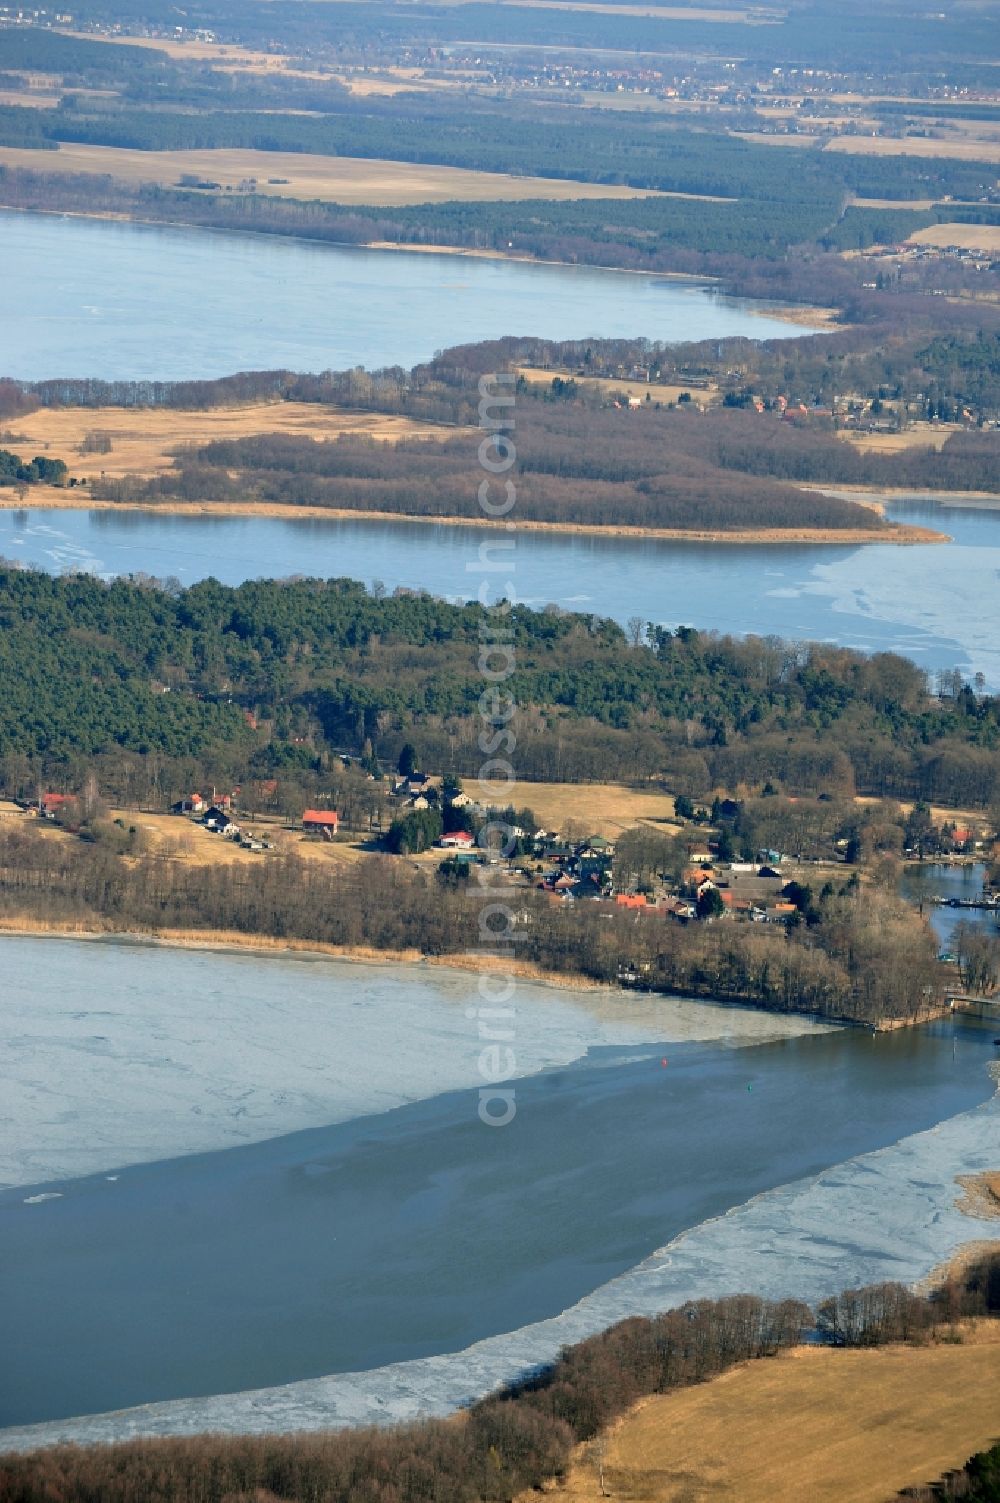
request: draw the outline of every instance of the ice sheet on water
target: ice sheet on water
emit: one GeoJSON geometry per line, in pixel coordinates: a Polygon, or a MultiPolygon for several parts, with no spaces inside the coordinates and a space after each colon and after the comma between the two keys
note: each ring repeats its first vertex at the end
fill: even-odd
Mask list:
{"type": "MultiPolygon", "coordinates": [[[[425,966],[376,965],[73,940],[0,937],[0,1056],[4,1060],[0,1131],[0,1187],[28,1186],[252,1142],[390,1109],[448,1091],[478,1086],[479,1026],[466,1010],[479,1001],[475,975],[425,966]]],[[[814,1030],[821,1025],[742,1009],[608,991],[577,992],[519,983],[514,994],[516,1073],[524,1076],[578,1059],[594,1046],[717,1040],[749,1045],[814,1030]]]]}
{"type": "Polygon", "coordinates": [[[994,1170],[1000,1160],[1000,1096],[985,1105],[882,1150],[841,1164],[814,1178],[774,1190],[685,1233],[633,1269],[599,1289],[557,1317],[480,1342],[466,1350],[359,1373],[339,1375],[250,1392],[161,1403],[103,1415],[0,1432],[0,1450],[23,1450],[65,1439],[83,1443],[145,1435],[188,1434],[208,1430],[233,1434],[312,1430],[444,1414],[522,1372],[552,1359],[560,1348],[625,1317],[668,1309],[691,1299],[746,1291],[774,1298],[795,1297],[814,1302],[842,1288],[890,1279],[916,1282],[968,1240],[1000,1239],[999,1222],[973,1219],[956,1210],[955,1174],[994,1170]]]}

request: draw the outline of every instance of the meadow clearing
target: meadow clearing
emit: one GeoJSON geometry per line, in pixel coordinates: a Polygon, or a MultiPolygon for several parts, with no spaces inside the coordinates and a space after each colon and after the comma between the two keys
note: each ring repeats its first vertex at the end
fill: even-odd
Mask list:
{"type": "Polygon", "coordinates": [[[389,207],[452,201],[599,200],[619,200],[658,196],[650,191],[619,186],[483,172],[457,168],[372,159],[238,149],[158,151],[64,143],[54,153],[16,147],[0,147],[0,166],[62,174],[108,176],[131,185],[151,183],[176,188],[183,176],[233,189],[254,178],[258,194],[347,204],[389,207]]]}
{"type": "MultiPolygon", "coordinates": [[[[334,411],[321,404],[278,401],[203,410],[163,408],[44,408],[17,420],[0,438],[2,444],[21,452],[41,453],[65,460],[73,476],[89,478],[157,475],[173,467],[174,450],[186,446],[200,447],[213,441],[238,439],[264,433],[329,440],[344,434],[365,435],[391,444],[409,438],[447,439],[458,430],[447,426],[420,423],[402,416],[356,411],[334,411]],[[107,453],[92,447],[105,438],[112,445],[107,453]]],[[[78,506],[82,499],[69,493],[46,494],[46,504],[60,496],[78,506]]]]}
{"type": "Polygon", "coordinates": [[[983,225],[963,223],[939,223],[916,232],[910,238],[910,243],[942,247],[954,246],[995,255],[1000,251],[1000,225],[983,225]]]}
{"type": "Polygon", "coordinates": [[[904,1488],[931,1482],[1000,1438],[996,1395],[1000,1378],[1000,1322],[986,1322],[965,1328],[962,1343],[852,1351],[800,1346],[773,1359],[746,1364],[705,1384],[642,1401],[606,1434],[580,1449],[566,1482],[547,1494],[562,1503],[613,1497],[621,1503],[799,1503],[806,1497],[813,1503],[885,1503],[904,1488]]]}

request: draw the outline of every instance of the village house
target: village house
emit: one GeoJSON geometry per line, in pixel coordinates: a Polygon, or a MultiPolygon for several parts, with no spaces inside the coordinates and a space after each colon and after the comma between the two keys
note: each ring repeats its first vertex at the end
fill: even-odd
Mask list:
{"type": "Polygon", "coordinates": [[[475,840],[472,834],[466,831],[454,831],[443,835],[438,842],[438,846],[443,849],[451,849],[468,851],[475,847],[475,840]]]}
{"type": "Polygon", "coordinates": [[[684,870],[682,877],[682,885],[697,897],[701,892],[717,886],[715,869],[708,865],[692,865],[684,870]]]}
{"type": "Polygon", "coordinates": [[[205,827],[217,833],[229,834],[238,833],[238,829],[226,811],[217,804],[213,804],[206,811],[203,817],[205,827]]]}
{"type": "Polygon", "coordinates": [[[205,800],[200,793],[192,793],[173,804],[171,809],[172,813],[182,815],[202,815],[208,806],[205,800]]]}
{"type": "Polygon", "coordinates": [[[42,796],[38,808],[38,812],[41,817],[51,820],[55,819],[63,810],[67,804],[74,801],[74,795],[58,793],[47,793],[42,796]]]}
{"type": "Polygon", "coordinates": [[[319,835],[324,839],[332,839],[339,831],[339,813],[334,810],[318,810],[308,809],[303,813],[302,820],[303,829],[306,833],[319,835]]]}
{"type": "Polygon", "coordinates": [[[696,917],[696,909],[694,904],[682,898],[674,896],[668,896],[659,907],[666,916],[681,922],[686,922],[696,917]]]}

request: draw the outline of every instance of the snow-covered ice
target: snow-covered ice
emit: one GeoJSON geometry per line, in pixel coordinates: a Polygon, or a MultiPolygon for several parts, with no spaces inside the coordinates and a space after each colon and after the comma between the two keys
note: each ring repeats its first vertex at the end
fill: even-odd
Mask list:
{"type": "MultiPolygon", "coordinates": [[[[468,1008],[480,1005],[475,975],[428,966],[370,965],[328,959],[188,950],[130,943],[0,936],[0,1189],[120,1169],[128,1165],[244,1144],[390,1109],[447,1091],[482,1085],[477,1062],[482,1045],[468,1008]]],[[[748,1010],[604,991],[570,991],[520,982],[514,995],[517,1073],[523,1076],[575,1060],[594,1045],[716,1040],[750,1044],[800,1034],[822,1025],[748,1010]]]]}

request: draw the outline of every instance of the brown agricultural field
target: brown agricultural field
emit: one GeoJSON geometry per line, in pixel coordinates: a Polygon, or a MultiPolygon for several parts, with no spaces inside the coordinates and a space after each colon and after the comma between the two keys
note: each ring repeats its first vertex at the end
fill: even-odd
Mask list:
{"type": "Polygon", "coordinates": [[[904,1488],[932,1482],[1000,1438],[1000,1322],[985,1322],[965,1329],[962,1343],[856,1351],[801,1347],[775,1358],[746,1364],[705,1384],[643,1401],[598,1441],[582,1447],[565,1483],[546,1494],[556,1503],[579,1503],[611,1496],[623,1503],[770,1503],[884,1503],[904,1488]]]}
{"type": "MultiPolygon", "coordinates": [[[[59,27],[64,34],[91,42],[101,42],[111,46],[117,45],[144,48],[162,52],[173,59],[231,65],[235,67],[264,71],[283,70],[287,65],[287,59],[279,55],[247,49],[238,45],[163,38],[148,38],[126,35],[111,37],[59,27]]],[[[305,76],[325,76],[316,74],[309,74],[305,76]]]]}
{"type": "Polygon", "coordinates": [[[960,424],[928,423],[917,422],[898,433],[869,433],[839,430],[838,437],[864,452],[887,453],[892,454],[905,452],[911,449],[931,447],[939,451],[952,434],[964,430],[960,424]]]}
{"type": "MultiPolygon", "coordinates": [[[[835,137],[823,146],[825,151],[884,156],[898,155],[1000,163],[1000,140],[984,132],[982,139],[936,139],[920,137],[902,138],[880,137],[864,135],[835,137]]],[[[778,135],[754,131],[734,133],[749,142],[780,147],[806,148],[816,146],[823,139],[817,134],[778,135]]],[[[910,207],[908,202],[898,207],[910,207]]]]}
{"type": "Polygon", "coordinates": [[[61,174],[109,176],[130,184],[155,183],[165,187],[177,186],[184,175],[234,188],[250,177],[256,180],[258,194],[359,205],[396,206],[452,201],[617,200],[657,196],[648,190],[534,177],[520,177],[455,168],[370,159],[236,149],[157,151],[63,143],[57,152],[8,147],[0,148],[0,166],[61,174]]]}
{"type": "MultiPolygon", "coordinates": [[[[18,90],[2,89],[0,93],[0,106],[11,106],[21,108],[51,109],[57,107],[62,96],[58,93],[45,93],[32,89],[18,90]]],[[[36,159],[41,153],[33,152],[36,159]]]]}
{"type": "Polygon", "coordinates": [[[918,231],[910,237],[910,243],[943,247],[956,246],[993,255],[1000,253],[1000,226],[979,225],[964,223],[941,223],[918,231]]]}
{"type": "MultiPolygon", "coordinates": [[[[364,844],[348,840],[326,841],[304,834],[301,828],[291,827],[283,820],[274,816],[253,817],[238,811],[234,816],[243,831],[267,842],[274,848],[270,851],[253,852],[209,830],[197,820],[185,816],[112,809],[108,817],[135,826],[143,832],[149,848],[183,864],[196,866],[256,863],[275,855],[294,855],[303,859],[354,863],[366,854],[364,844]]],[[[442,859],[440,852],[436,852],[437,860],[442,859]]]]}
{"type": "Polygon", "coordinates": [[[993,138],[936,139],[924,137],[894,138],[889,137],[841,136],[832,139],[824,149],[828,151],[870,155],[889,156],[900,155],[930,158],[946,158],[1000,163],[1000,140],[993,138]]]}

